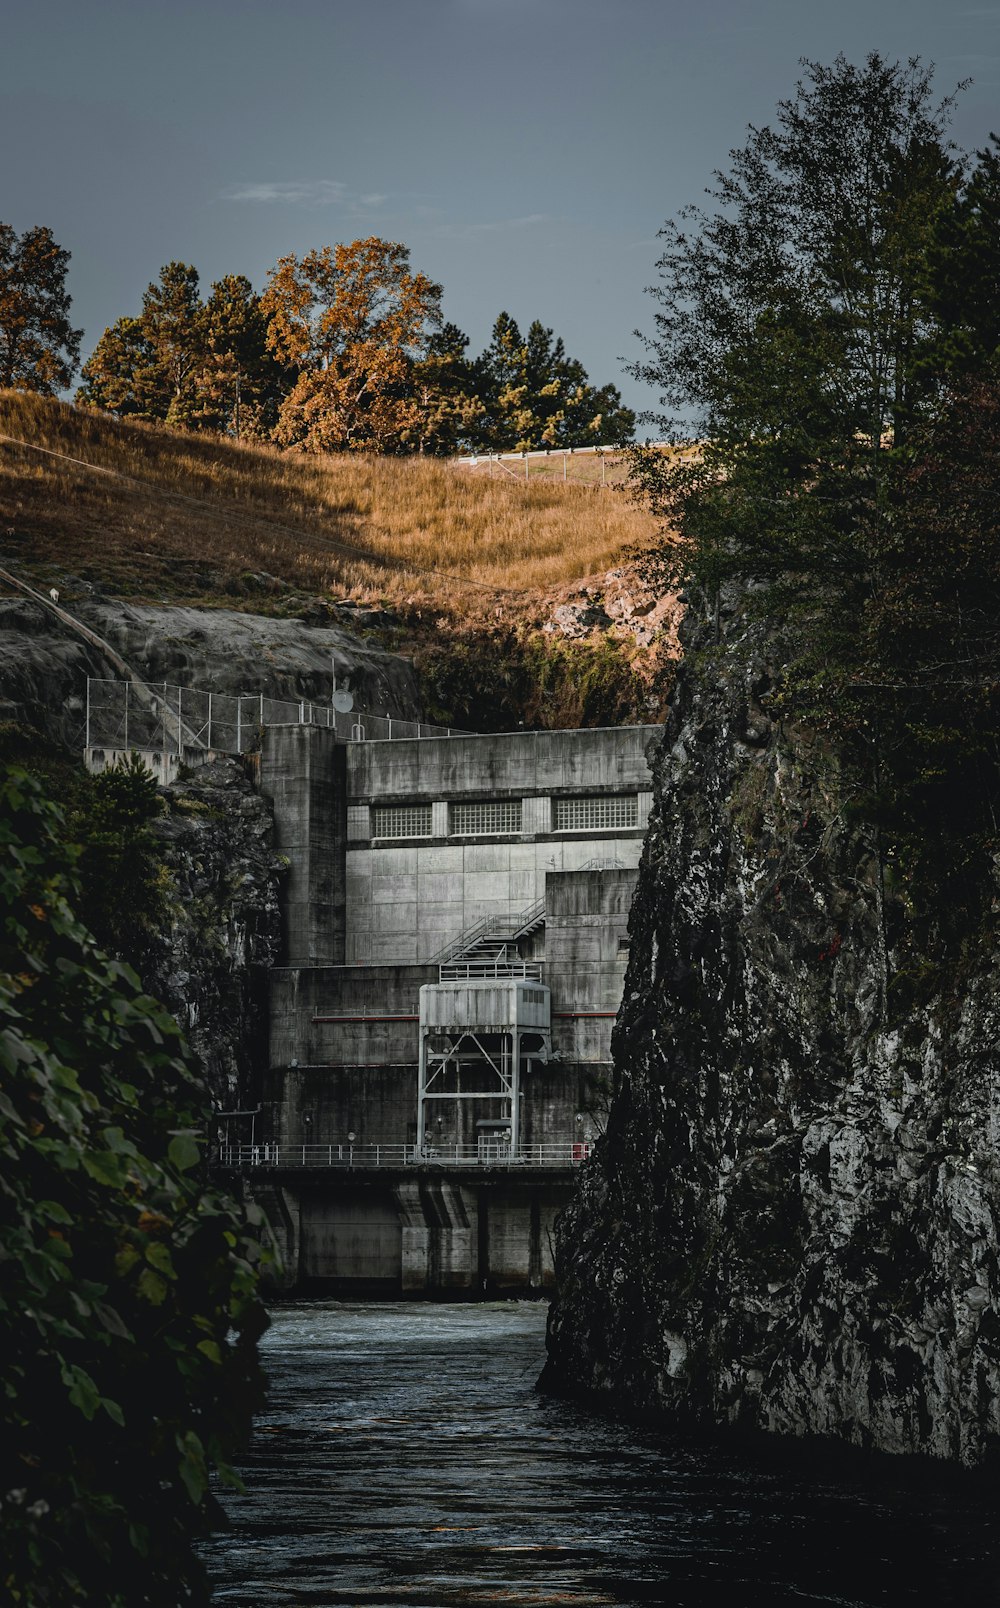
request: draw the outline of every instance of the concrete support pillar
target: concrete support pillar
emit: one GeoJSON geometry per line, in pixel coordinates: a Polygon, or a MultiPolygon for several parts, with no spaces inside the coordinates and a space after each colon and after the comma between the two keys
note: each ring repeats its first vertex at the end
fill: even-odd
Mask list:
{"type": "Polygon", "coordinates": [[[347,806],[346,799],[346,749],[328,729],[306,725],[265,727],[263,737],[260,790],[274,806],[276,848],[288,858],[289,868],[283,908],[285,936],[284,965],[343,964],[345,959],[347,806]]]}
{"type": "Polygon", "coordinates": [[[431,1295],[454,1291],[470,1291],[476,1287],[478,1255],[478,1228],[475,1196],[450,1179],[426,1178],[398,1182],[394,1191],[400,1214],[402,1230],[402,1288],[404,1295],[431,1295]]]}
{"type": "Polygon", "coordinates": [[[448,802],[432,802],[432,835],[436,838],[446,838],[449,832],[448,809],[448,802]]]}

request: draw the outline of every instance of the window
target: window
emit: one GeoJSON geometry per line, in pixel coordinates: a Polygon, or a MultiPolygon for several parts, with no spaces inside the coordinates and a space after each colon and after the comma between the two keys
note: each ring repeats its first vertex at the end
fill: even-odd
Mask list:
{"type": "Polygon", "coordinates": [[[457,836],[502,835],[517,834],[521,832],[521,800],[507,801],[483,801],[472,803],[457,803],[450,806],[450,833],[457,836]]]}
{"type": "Polygon", "coordinates": [[[377,838],[394,839],[428,837],[432,835],[432,806],[428,804],[398,806],[376,806],[373,810],[373,836],[377,838]]]}
{"type": "Polygon", "coordinates": [[[558,798],[553,801],[553,831],[578,831],[611,830],[638,826],[638,800],[636,795],[558,798]]]}

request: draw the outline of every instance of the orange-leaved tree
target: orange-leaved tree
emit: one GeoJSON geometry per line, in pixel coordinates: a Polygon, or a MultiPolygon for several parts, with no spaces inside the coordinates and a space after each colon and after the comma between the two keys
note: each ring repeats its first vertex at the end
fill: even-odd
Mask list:
{"type": "Polygon", "coordinates": [[[357,449],[387,453],[402,450],[420,423],[413,376],[414,364],[424,356],[431,332],[441,324],[441,288],[422,273],[411,272],[407,247],[373,237],[311,251],[300,260],[293,255],[282,257],[271,276],[260,303],[268,321],[268,346],[297,377],[281,408],[274,439],[281,443],[321,451],[357,449]]]}

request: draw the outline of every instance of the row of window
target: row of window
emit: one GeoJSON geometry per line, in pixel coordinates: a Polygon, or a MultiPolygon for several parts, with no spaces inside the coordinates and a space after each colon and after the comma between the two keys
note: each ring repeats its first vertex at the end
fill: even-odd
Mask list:
{"type": "MultiPolygon", "coordinates": [[[[638,823],[638,798],[634,795],[557,798],[552,801],[552,829],[557,832],[582,832],[636,827],[638,823]]],[[[520,800],[486,801],[451,803],[448,812],[449,837],[519,835],[522,830],[522,805],[520,800]]],[[[421,838],[432,836],[432,804],[375,806],[372,812],[372,834],[381,839],[421,838]]]]}

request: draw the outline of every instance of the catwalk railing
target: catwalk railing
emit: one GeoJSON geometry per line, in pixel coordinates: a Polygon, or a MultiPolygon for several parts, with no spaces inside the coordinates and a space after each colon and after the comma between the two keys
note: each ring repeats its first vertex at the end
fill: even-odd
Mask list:
{"type": "Polygon", "coordinates": [[[307,724],[335,730],[344,741],[358,741],[451,736],[460,734],[451,728],[354,711],[343,712],[327,704],[272,698],[262,693],[229,695],[163,683],[147,683],[139,687],[127,681],[87,678],[85,747],[182,753],[186,746],[226,753],[247,752],[259,747],[261,730],[268,725],[307,724]]]}
{"type": "Polygon", "coordinates": [[[592,1146],[585,1140],[521,1146],[515,1157],[503,1140],[490,1140],[474,1145],[427,1144],[422,1152],[413,1144],[353,1144],[349,1142],[288,1144],[266,1143],[218,1146],[215,1160],[223,1167],[311,1168],[395,1168],[432,1165],[472,1167],[546,1168],[579,1165],[588,1158],[592,1146]]]}

